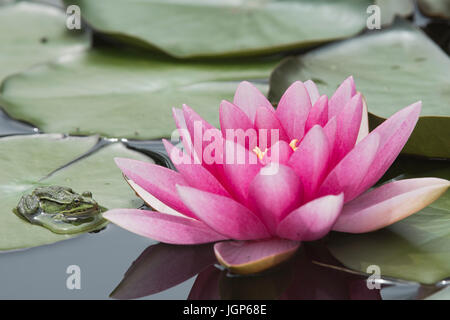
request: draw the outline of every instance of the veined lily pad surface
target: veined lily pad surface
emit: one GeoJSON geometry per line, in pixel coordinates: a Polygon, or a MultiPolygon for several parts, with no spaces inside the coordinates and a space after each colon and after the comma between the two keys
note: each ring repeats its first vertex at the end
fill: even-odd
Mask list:
{"type": "Polygon", "coordinates": [[[316,0],[294,1],[254,0],[216,0],[210,1],[188,0],[131,0],[127,1],[117,0],[69,0],[65,4],[75,4],[80,6],[84,18],[95,30],[135,44],[161,50],[173,56],[183,58],[190,57],[231,56],[264,53],[271,53],[351,36],[356,34],[365,28],[367,16],[366,9],[372,2],[367,0],[316,0]]]}
{"type": "MultiPolygon", "coordinates": [[[[397,278],[416,281],[427,284],[433,284],[446,278],[450,275],[450,221],[450,194],[448,190],[444,195],[425,209],[387,228],[372,233],[353,235],[341,233],[333,233],[329,242],[331,253],[341,262],[348,267],[359,271],[366,272],[369,265],[379,265],[382,275],[397,278]]],[[[401,159],[396,162],[391,170],[390,175],[395,175],[396,172],[403,171],[403,175],[396,177],[401,179],[416,177],[438,177],[450,179],[450,163],[448,162],[401,159]]]]}
{"type": "Polygon", "coordinates": [[[66,28],[66,17],[65,13],[58,9],[50,6],[34,3],[20,2],[15,4],[0,5],[0,41],[1,45],[0,56],[0,81],[7,76],[29,68],[36,64],[50,61],[62,55],[84,50],[90,46],[90,32],[87,32],[75,30],[71,31],[66,28]]]}
{"type": "Polygon", "coordinates": [[[95,200],[101,205],[108,208],[123,207],[138,208],[142,203],[123,180],[121,173],[114,164],[113,157],[130,157],[141,160],[152,161],[148,157],[128,149],[120,143],[112,143],[90,152],[98,141],[98,137],[67,137],[55,135],[31,135],[0,138],[0,202],[2,206],[0,210],[0,251],[32,247],[51,243],[70,238],[71,236],[55,234],[45,228],[28,223],[16,216],[12,211],[23,194],[29,192],[37,186],[42,185],[59,185],[71,187],[77,192],[91,191],[95,200]]]}
{"type": "MultiPolygon", "coordinates": [[[[175,128],[171,114],[171,107],[180,107],[184,103],[194,107],[203,116],[214,124],[218,124],[218,110],[221,99],[232,99],[235,89],[239,82],[245,79],[259,81],[268,79],[271,69],[277,64],[273,59],[212,62],[187,62],[125,50],[97,49],[91,51],[65,57],[54,63],[38,66],[34,69],[9,78],[1,87],[0,105],[4,107],[7,113],[14,118],[27,121],[39,127],[42,131],[50,133],[91,134],[98,133],[104,136],[140,139],[149,139],[169,137],[175,128]]],[[[266,81],[259,88],[267,89],[266,81]]]]}
{"type": "Polygon", "coordinates": [[[421,116],[414,132],[404,149],[404,153],[433,157],[450,158],[450,77],[450,58],[418,29],[403,21],[398,21],[392,28],[369,33],[365,35],[314,50],[304,55],[288,58],[275,69],[271,78],[270,98],[277,102],[282,92],[294,81],[312,79],[316,81],[321,92],[330,95],[335,91],[339,83],[349,75],[353,75],[359,91],[364,93],[371,116],[372,127],[378,124],[400,109],[419,100],[423,100],[421,116]]]}

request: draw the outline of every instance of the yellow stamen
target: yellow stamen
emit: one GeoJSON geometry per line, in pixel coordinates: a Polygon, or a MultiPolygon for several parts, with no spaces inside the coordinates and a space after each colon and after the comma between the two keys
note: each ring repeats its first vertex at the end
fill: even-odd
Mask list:
{"type": "Polygon", "coordinates": [[[261,160],[262,160],[268,149],[266,148],[263,153],[263,150],[262,152],[260,148],[256,146],[252,151],[256,154],[260,161],[261,160]]]}
{"type": "Polygon", "coordinates": [[[297,148],[298,150],[297,143],[300,141],[297,139],[293,139],[289,144],[289,145],[293,150],[294,152],[297,148]]]}

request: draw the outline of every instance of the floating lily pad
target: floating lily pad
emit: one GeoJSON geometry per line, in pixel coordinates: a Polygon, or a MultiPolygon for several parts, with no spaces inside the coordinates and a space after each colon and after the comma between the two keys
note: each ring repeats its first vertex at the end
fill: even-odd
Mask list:
{"type": "Polygon", "coordinates": [[[108,208],[125,207],[139,207],[143,202],[138,199],[123,180],[122,176],[113,161],[113,157],[129,157],[147,161],[151,160],[142,154],[129,150],[120,143],[112,143],[93,152],[88,153],[97,143],[98,137],[67,137],[56,135],[33,135],[0,138],[0,202],[3,206],[0,210],[0,251],[32,247],[51,243],[70,238],[72,236],[56,234],[40,226],[33,225],[19,218],[12,212],[22,195],[29,192],[37,186],[42,185],[59,185],[71,187],[77,192],[81,192],[85,190],[91,191],[95,200],[101,205],[108,208]]]}
{"type": "MultiPolygon", "coordinates": [[[[329,245],[330,251],[338,260],[348,267],[365,273],[369,265],[377,265],[381,268],[381,275],[415,281],[427,284],[433,284],[450,276],[450,194],[448,190],[443,196],[429,206],[417,213],[387,228],[378,231],[365,234],[355,235],[340,233],[332,233],[329,245]]],[[[399,178],[426,177],[438,177],[450,179],[450,163],[448,162],[401,159],[395,163],[392,170],[386,177],[395,175],[399,178]],[[400,168],[406,169],[402,175],[397,175],[400,168]],[[415,168],[410,172],[408,168],[415,168]]]]}
{"type": "Polygon", "coordinates": [[[90,33],[76,30],[68,30],[66,27],[66,17],[65,13],[55,7],[34,3],[21,2],[16,4],[11,4],[0,6],[0,41],[2,49],[0,51],[0,81],[7,76],[29,68],[33,65],[45,62],[50,61],[64,54],[71,53],[83,50],[90,46],[90,33]]]}
{"type": "Polygon", "coordinates": [[[450,58],[418,29],[404,21],[398,21],[392,28],[374,32],[349,40],[326,46],[303,55],[289,58],[280,64],[273,73],[271,79],[270,98],[276,102],[292,81],[312,79],[316,81],[321,92],[330,95],[344,79],[350,75],[354,76],[357,89],[364,94],[371,117],[372,128],[400,109],[419,100],[423,102],[422,112],[418,124],[405,148],[404,153],[434,157],[450,158],[450,82],[450,58]]]}
{"type": "Polygon", "coordinates": [[[180,107],[184,103],[188,104],[208,120],[217,125],[219,104],[222,99],[232,99],[238,83],[243,80],[259,80],[261,89],[267,89],[267,81],[261,82],[261,78],[266,80],[277,61],[251,59],[247,60],[214,62],[185,62],[165,57],[144,54],[126,50],[97,49],[76,55],[71,55],[55,63],[39,66],[31,70],[9,78],[4,82],[1,90],[0,103],[11,117],[32,123],[45,132],[55,133],[86,134],[98,133],[110,137],[121,137],[139,139],[149,139],[169,137],[175,128],[171,108],[180,107]]]}
{"type": "Polygon", "coordinates": [[[235,1],[223,0],[208,1],[188,0],[131,0],[127,1],[117,0],[66,0],[66,5],[75,4],[80,6],[83,18],[97,31],[113,36],[117,39],[149,48],[161,50],[175,57],[231,56],[278,52],[331,40],[352,36],[365,28],[367,19],[366,8],[372,2],[368,0],[316,0],[294,1],[254,0],[235,1]]]}

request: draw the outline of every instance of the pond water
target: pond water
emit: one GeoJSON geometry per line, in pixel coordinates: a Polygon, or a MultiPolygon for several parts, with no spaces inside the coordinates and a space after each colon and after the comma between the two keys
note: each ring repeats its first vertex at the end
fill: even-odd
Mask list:
{"type": "Polygon", "coordinates": [[[172,299],[365,299],[413,299],[425,297],[434,292],[439,288],[421,286],[415,283],[385,282],[380,290],[367,290],[366,277],[324,266],[330,260],[321,253],[311,260],[310,248],[301,250],[293,259],[276,269],[262,275],[246,277],[231,276],[214,264],[212,247],[208,246],[176,246],[159,244],[110,224],[107,229],[96,234],[86,234],[74,239],[21,251],[0,254],[0,299],[107,299],[114,290],[115,298],[172,299]],[[70,276],[67,272],[68,267],[76,264],[80,269],[80,289],[67,289],[66,282],[70,276]]]}

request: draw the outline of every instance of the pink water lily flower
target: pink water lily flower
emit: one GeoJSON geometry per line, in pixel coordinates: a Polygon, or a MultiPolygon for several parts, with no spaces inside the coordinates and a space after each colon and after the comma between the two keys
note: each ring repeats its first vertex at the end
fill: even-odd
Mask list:
{"type": "Polygon", "coordinates": [[[259,90],[248,82],[242,82],[237,88],[233,103],[223,100],[220,106],[220,130],[205,121],[188,106],[174,110],[174,116],[183,144],[183,151],[164,140],[166,149],[178,171],[131,159],[116,159],[117,164],[133,188],[155,211],[132,209],[114,209],[105,213],[104,217],[122,227],[140,235],[162,242],[174,244],[194,244],[217,242],[214,246],[216,256],[220,263],[237,273],[249,273],[261,271],[284,260],[294,253],[302,241],[313,241],[323,237],[332,230],[350,233],[365,233],[388,226],[422,209],[438,198],[449,186],[449,181],[436,178],[407,179],[391,182],[374,189],[370,189],[383,175],[399,154],[414,128],[420,114],[421,102],[417,102],[399,111],[369,133],[367,109],[361,94],[356,91],[354,81],[352,76],[343,82],[330,99],[325,95],[320,95],[315,84],[311,81],[293,83],[286,91],[275,109],[259,90]]]}

